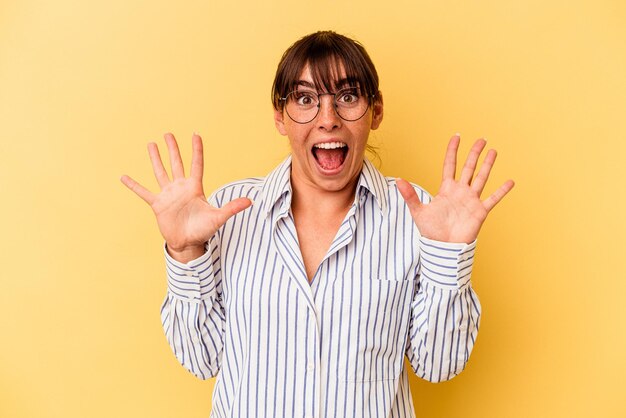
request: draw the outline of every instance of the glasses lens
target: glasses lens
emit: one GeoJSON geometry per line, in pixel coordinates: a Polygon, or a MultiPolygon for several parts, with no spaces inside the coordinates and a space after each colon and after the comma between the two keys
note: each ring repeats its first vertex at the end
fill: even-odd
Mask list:
{"type": "MultiPolygon", "coordinates": [[[[309,122],[316,118],[320,107],[320,96],[317,92],[309,90],[297,90],[287,94],[286,99],[285,109],[289,117],[296,122],[304,124],[309,122]]],[[[369,107],[369,102],[368,97],[362,94],[358,88],[354,87],[342,89],[335,93],[334,101],[336,111],[340,118],[347,121],[355,121],[364,116],[369,107]]]]}
{"type": "Polygon", "coordinates": [[[288,94],[286,98],[286,110],[290,118],[299,123],[306,123],[314,119],[317,115],[319,108],[318,106],[319,102],[319,98],[316,92],[303,90],[297,90],[288,94]]]}
{"type": "Polygon", "coordinates": [[[335,97],[336,109],[339,116],[343,119],[349,121],[355,121],[364,116],[369,106],[369,101],[366,96],[363,95],[358,88],[346,88],[336,92],[335,97]]]}

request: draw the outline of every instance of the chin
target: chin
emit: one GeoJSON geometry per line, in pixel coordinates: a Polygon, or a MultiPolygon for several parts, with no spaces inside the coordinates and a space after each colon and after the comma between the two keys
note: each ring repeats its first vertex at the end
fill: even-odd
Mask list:
{"type": "Polygon", "coordinates": [[[321,188],[327,191],[331,192],[335,192],[342,191],[349,187],[355,186],[358,178],[358,173],[350,172],[350,167],[344,167],[345,172],[342,172],[337,175],[331,177],[317,173],[314,177],[316,184],[321,188]]]}
{"type": "Polygon", "coordinates": [[[338,180],[333,180],[329,181],[321,181],[318,185],[320,188],[326,191],[331,192],[337,192],[341,191],[345,189],[347,185],[347,182],[338,180]]]}

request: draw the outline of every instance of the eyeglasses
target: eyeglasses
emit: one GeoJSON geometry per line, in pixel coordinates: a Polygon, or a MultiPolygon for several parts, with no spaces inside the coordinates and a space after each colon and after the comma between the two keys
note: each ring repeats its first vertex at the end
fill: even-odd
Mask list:
{"type": "Polygon", "coordinates": [[[363,117],[369,108],[370,102],[375,96],[373,95],[364,95],[360,93],[360,89],[355,87],[348,87],[340,90],[335,93],[317,93],[316,91],[299,89],[293,91],[279,99],[285,103],[284,107],[289,117],[295,122],[301,124],[308,123],[315,119],[319,112],[321,105],[320,97],[324,95],[330,95],[334,96],[333,105],[339,117],[344,120],[349,121],[356,121],[363,117]]]}

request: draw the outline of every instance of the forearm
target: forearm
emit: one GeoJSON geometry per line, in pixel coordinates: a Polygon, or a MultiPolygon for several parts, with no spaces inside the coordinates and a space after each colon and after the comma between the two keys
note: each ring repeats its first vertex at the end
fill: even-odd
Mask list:
{"type": "Polygon", "coordinates": [[[223,316],[220,306],[213,298],[199,302],[184,302],[168,291],[161,309],[161,319],[166,338],[175,356],[180,364],[200,379],[206,379],[217,375],[221,365],[221,357],[223,345],[223,316]]]}
{"type": "Polygon", "coordinates": [[[427,283],[421,289],[417,300],[412,307],[413,323],[409,330],[410,346],[407,355],[417,375],[426,380],[433,382],[438,382],[452,379],[464,369],[476,341],[480,320],[480,305],[476,294],[470,287],[457,291],[444,290],[427,283]]]}
{"type": "Polygon", "coordinates": [[[425,241],[421,243],[422,249],[421,264],[418,288],[413,300],[407,354],[413,368],[418,376],[432,382],[438,382],[448,380],[459,374],[464,369],[476,341],[480,321],[481,309],[480,302],[470,283],[470,279],[475,243],[468,245],[445,245],[428,247],[427,243],[433,246],[433,241],[425,241]]]}
{"type": "Polygon", "coordinates": [[[204,379],[215,376],[219,372],[223,342],[224,310],[221,301],[220,282],[219,259],[217,255],[217,249],[213,248],[199,258],[183,263],[173,260],[166,248],[166,265],[168,281],[168,291],[161,308],[161,318],[166,337],[178,361],[187,369],[199,378],[204,379]]]}

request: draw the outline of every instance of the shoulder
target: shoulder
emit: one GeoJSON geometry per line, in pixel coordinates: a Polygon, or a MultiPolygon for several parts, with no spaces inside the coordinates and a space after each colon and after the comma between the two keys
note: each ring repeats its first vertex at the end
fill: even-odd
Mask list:
{"type": "MultiPolygon", "coordinates": [[[[385,200],[392,206],[396,206],[404,204],[404,200],[401,195],[397,186],[396,177],[389,176],[385,176],[371,161],[366,158],[364,164],[359,184],[368,189],[379,201],[381,208],[385,206],[385,200]]],[[[428,203],[432,200],[432,196],[424,188],[417,184],[409,182],[412,186],[417,194],[421,202],[428,203]]]]}
{"type": "Polygon", "coordinates": [[[272,198],[277,196],[290,187],[291,154],[269,173],[263,177],[251,177],[231,182],[220,187],[211,194],[209,201],[212,205],[218,207],[234,199],[241,197],[246,197],[256,202],[268,197],[272,198]]]}
{"type": "MultiPolygon", "coordinates": [[[[390,201],[393,202],[404,203],[404,199],[402,198],[397,186],[396,179],[395,177],[390,177],[386,176],[385,179],[387,183],[388,187],[390,201]]],[[[428,191],[419,185],[412,182],[409,182],[413,187],[422,203],[428,203],[431,201],[432,197],[428,191]]]]}
{"type": "Polygon", "coordinates": [[[265,181],[265,177],[250,177],[247,178],[231,182],[221,186],[212,193],[208,198],[208,200],[213,206],[220,207],[225,203],[240,197],[246,197],[254,200],[261,190],[265,181]]]}

